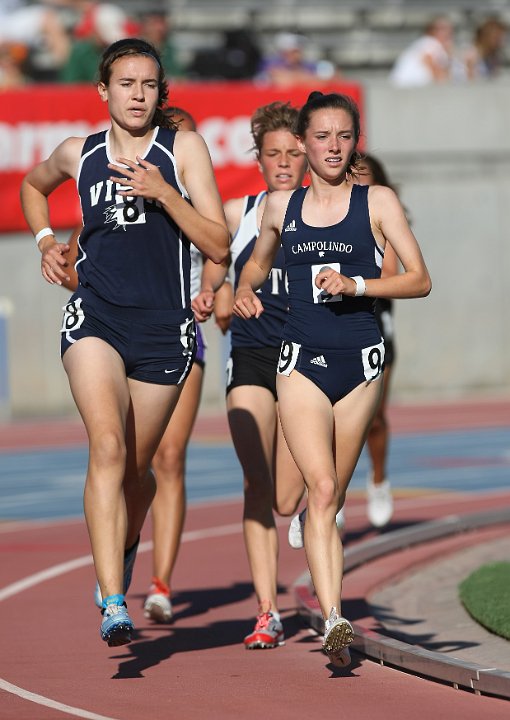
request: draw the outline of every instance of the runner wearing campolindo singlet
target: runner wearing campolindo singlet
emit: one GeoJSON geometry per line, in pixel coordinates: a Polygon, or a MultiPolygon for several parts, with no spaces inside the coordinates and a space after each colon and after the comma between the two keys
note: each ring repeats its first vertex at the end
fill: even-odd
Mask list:
{"type": "MultiPolygon", "coordinates": [[[[260,296],[266,311],[260,318],[244,321],[234,315],[230,324],[231,335],[231,353],[227,368],[227,394],[235,387],[243,385],[259,385],[270,390],[276,400],[275,369],[279,354],[283,327],[287,318],[288,304],[283,249],[279,249],[268,278],[259,291],[260,296]]],[[[267,193],[264,191],[255,196],[245,196],[241,222],[231,244],[231,257],[235,275],[234,287],[236,289],[240,273],[247,259],[251,254],[258,232],[257,210],[267,193]]]]}
{"type": "Polygon", "coordinates": [[[431,282],[425,263],[397,196],[390,188],[353,186],[350,178],[359,159],[357,148],[361,127],[359,110],[351,97],[337,93],[312,92],[300,110],[294,129],[299,147],[308,159],[310,187],[269,195],[264,212],[259,237],[240,277],[232,312],[247,321],[261,317],[265,311],[256,291],[263,284],[281,245],[284,249],[289,288],[289,317],[284,329],[276,386],[281,424],[292,456],[302,474],[308,492],[306,515],[300,522],[309,570],[324,621],[323,649],[332,664],[343,668],[350,663],[349,645],[355,636],[351,624],[341,613],[343,554],[335,518],[345,501],[345,495],[381,395],[384,345],[373,313],[373,298],[423,297],[430,292],[431,282]],[[390,243],[405,270],[397,276],[381,277],[383,250],[390,243]]]}
{"type": "Polygon", "coordinates": [[[374,239],[369,218],[366,186],[352,185],[348,214],[340,223],[331,227],[309,227],[302,221],[302,207],[307,188],[295,190],[289,201],[281,235],[288,275],[290,313],[284,329],[282,348],[278,368],[279,374],[288,375],[294,368],[318,385],[334,404],[362,382],[375,380],[382,372],[384,364],[384,343],[374,315],[374,301],[371,297],[353,298],[342,295],[329,295],[315,286],[315,279],[319,272],[329,268],[351,277],[359,275],[366,279],[379,277],[384,253],[374,239]]]}

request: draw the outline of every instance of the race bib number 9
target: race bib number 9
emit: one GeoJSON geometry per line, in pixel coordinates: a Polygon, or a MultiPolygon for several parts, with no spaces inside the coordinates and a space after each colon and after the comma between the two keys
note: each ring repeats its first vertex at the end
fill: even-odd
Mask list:
{"type": "Polygon", "coordinates": [[[382,340],[379,344],[362,349],[362,359],[365,377],[368,382],[375,380],[382,372],[384,363],[385,351],[384,343],[382,340]]]}
{"type": "Polygon", "coordinates": [[[296,343],[284,340],[282,342],[278,364],[277,373],[285,376],[289,376],[296,365],[301,347],[301,345],[296,343]]]}

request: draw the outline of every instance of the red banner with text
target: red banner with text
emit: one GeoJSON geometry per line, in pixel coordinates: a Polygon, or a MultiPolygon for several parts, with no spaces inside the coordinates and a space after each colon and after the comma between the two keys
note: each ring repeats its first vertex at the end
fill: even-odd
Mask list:
{"type": "MultiPolygon", "coordinates": [[[[107,107],[101,101],[94,87],[57,85],[37,86],[0,92],[1,113],[0,122],[0,190],[3,210],[0,214],[0,232],[25,231],[27,227],[22,214],[19,199],[19,189],[23,177],[32,166],[45,159],[60,142],[70,136],[86,136],[109,126],[107,107]]],[[[222,200],[258,192],[262,187],[262,180],[254,158],[249,122],[254,109],[275,100],[288,101],[298,107],[304,103],[310,91],[310,87],[295,87],[286,89],[243,83],[222,83],[192,84],[185,83],[172,85],[170,93],[170,104],[186,109],[194,117],[210,151],[222,200]]],[[[51,222],[54,228],[71,228],[80,222],[81,213],[74,181],[67,181],[50,196],[51,222]]],[[[351,83],[336,84],[319,88],[324,92],[332,91],[347,94],[357,102],[363,118],[362,92],[359,85],[351,83]]]]}

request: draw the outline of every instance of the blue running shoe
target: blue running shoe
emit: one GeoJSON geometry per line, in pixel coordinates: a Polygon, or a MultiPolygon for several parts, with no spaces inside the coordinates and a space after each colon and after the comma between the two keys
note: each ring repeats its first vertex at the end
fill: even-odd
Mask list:
{"type": "Polygon", "coordinates": [[[107,606],[102,609],[103,618],[100,629],[101,638],[107,643],[109,647],[115,647],[124,645],[130,643],[132,639],[132,632],[134,629],[134,625],[127,611],[127,607],[122,595],[109,596],[107,606]]]}
{"type": "MultiPolygon", "coordinates": [[[[130,586],[138,548],[140,540],[140,535],[134,545],[129,549],[125,551],[124,560],[123,583],[123,593],[126,594],[130,586]]],[[[99,583],[96,583],[94,594],[94,601],[97,607],[101,609],[103,606],[102,598],[99,583]]]]}

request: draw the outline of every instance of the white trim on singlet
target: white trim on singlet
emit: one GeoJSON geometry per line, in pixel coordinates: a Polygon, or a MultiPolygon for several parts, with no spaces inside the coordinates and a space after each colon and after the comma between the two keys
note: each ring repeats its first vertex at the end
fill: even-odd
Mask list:
{"type": "Polygon", "coordinates": [[[156,146],[169,157],[174,169],[174,173],[176,181],[182,196],[186,198],[186,199],[190,199],[187,191],[183,184],[180,182],[176,159],[174,154],[166,147],[160,143],[154,140],[154,146],[156,146]]]}
{"type": "Polygon", "coordinates": [[[384,257],[384,251],[381,246],[380,247],[376,241],[375,243],[375,247],[374,254],[376,266],[380,269],[382,268],[382,265],[384,257]]]}
{"type": "Polygon", "coordinates": [[[106,141],[96,145],[84,154],[81,156],[78,168],[76,179],[76,185],[78,188],[82,169],[85,160],[91,155],[98,150],[105,148],[107,153],[106,141]]]}
{"type": "Polygon", "coordinates": [[[190,271],[190,297],[192,300],[199,294],[201,285],[201,277],[203,265],[203,256],[200,250],[190,242],[191,273],[190,271]]]}
{"type": "MultiPolygon", "coordinates": [[[[76,179],[76,184],[80,206],[81,216],[81,223],[84,227],[84,220],[82,200],[81,194],[79,192],[79,184],[82,168],[85,161],[88,158],[98,150],[105,149],[106,153],[107,151],[106,140],[96,145],[84,154],[81,156],[76,179]]],[[[80,235],[77,239],[77,244],[78,248],[82,253],[82,257],[75,263],[75,271],[79,264],[87,258],[87,254],[83,249],[79,241],[80,239],[80,235]]]]}
{"type": "Polygon", "coordinates": [[[234,263],[237,257],[251,240],[258,237],[260,230],[257,219],[257,212],[261,202],[267,193],[267,191],[262,191],[257,196],[251,209],[247,213],[246,210],[249,196],[245,196],[240,223],[233,238],[231,245],[232,262],[234,263]]]}
{"type": "Polygon", "coordinates": [[[180,282],[181,300],[182,308],[186,308],[185,288],[183,266],[183,250],[182,231],[179,227],[179,234],[178,232],[179,242],[179,272],[180,282]]]}
{"type": "MultiPolygon", "coordinates": [[[[156,136],[155,135],[153,145],[161,150],[169,159],[173,166],[175,179],[182,197],[189,200],[189,195],[184,185],[180,182],[176,159],[173,153],[169,149],[159,142],[156,141],[156,136]]],[[[181,295],[182,307],[186,308],[185,295],[185,289],[183,269],[183,250],[182,231],[179,227],[179,249],[180,271],[181,295]]],[[[157,131],[160,128],[156,128],[157,131]]]]}
{"type": "Polygon", "coordinates": [[[78,266],[82,261],[86,259],[87,255],[85,251],[83,249],[80,243],[80,239],[81,233],[79,237],[78,235],[77,242],[78,250],[82,252],[82,257],[78,260],[76,261],[75,266],[75,270],[77,273],[77,268],[78,266]]]}
{"type": "MultiPolygon", "coordinates": [[[[118,165],[123,167],[123,164],[118,162],[118,160],[112,156],[110,148],[110,135],[111,129],[107,129],[105,136],[106,153],[109,163],[118,165]]],[[[159,127],[155,127],[153,131],[152,136],[144,152],[140,157],[144,160],[150,151],[155,143],[156,138],[159,127]]]]}

